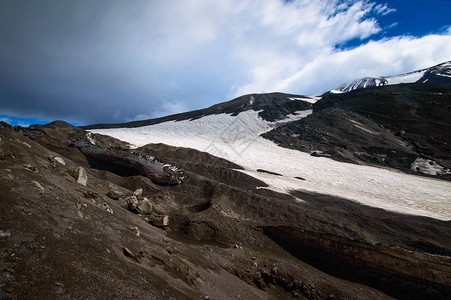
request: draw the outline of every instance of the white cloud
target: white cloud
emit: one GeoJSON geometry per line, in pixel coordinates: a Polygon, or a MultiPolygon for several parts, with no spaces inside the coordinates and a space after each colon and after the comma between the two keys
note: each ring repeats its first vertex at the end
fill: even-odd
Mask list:
{"type": "Polygon", "coordinates": [[[383,16],[397,11],[396,9],[390,8],[386,5],[388,4],[379,4],[375,6],[375,11],[379,14],[383,16]]]}
{"type": "MultiPolygon", "coordinates": [[[[192,100],[182,98],[202,93],[210,85],[223,85],[222,91],[229,89],[223,96],[229,98],[252,92],[284,91],[305,94],[315,94],[334,87],[347,80],[362,76],[381,75],[410,71],[449,59],[449,39],[445,36],[428,36],[421,38],[403,37],[371,42],[350,50],[337,50],[337,46],[353,39],[364,40],[382,31],[376,18],[395,12],[391,7],[369,1],[295,0],[287,3],[279,0],[265,0],[247,1],[229,0],[217,1],[200,0],[171,3],[160,3],[156,8],[152,6],[141,15],[146,19],[138,19],[136,24],[130,24],[133,32],[138,24],[145,24],[149,34],[142,40],[143,47],[135,53],[140,62],[138,68],[142,66],[156,70],[171,70],[162,82],[171,97],[183,101],[192,100]],[[169,88],[175,80],[178,88],[169,88]],[[193,78],[202,83],[193,84],[193,78]]],[[[193,109],[192,104],[169,106],[149,115],[177,112],[182,108],[193,109]]],[[[136,48],[136,43],[130,43],[128,47],[136,48]]],[[[144,78],[143,86],[151,80],[144,78]]],[[[224,100],[215,98],[210,101],[224,100]]],[[[142,74],[149,73],[143,69],[142,74]]]]}
{"type": "Polygon", "coordinates": [[[447,35],[451,35],[451,25],[447,25],[449,26],[444,26],[443,29],[442,27],[440,31],[444,34],[447,35]]]}
{"type": "Polygon", "coordinates": [[[12,119],[11,119],[7,117],[0,117],[0,121],[7,122],[5,123],[11,124],[12,123],[12,119]]]}
{"type": "MultiPolygon", "coordinates": [[[[27,72],[12,74],[22,82],[32,82],[33,86],[20,88],[43,101],[29,109],[44,116],[52,108],[56,113],[67,110],[61,118],[69,118],[83,123],[117,122],[144,117],[155,117],[208,106],[246,93],[279,91],[303,94],[316,94],[335,87],[345,81],[361,76],[382,75],[410,71],[451,59],[450,39],[451,31],[449,27],[442,29],[442,34],[422,37],[398,37],[369,42],[353,49],[340,50],[336,45],[343,45],[352,40],[365,40],[383,32],[377,19],[395,10],[371,0],[295,0],[291,1],[273,0],[183,0],[163,1],[134,0],[132,5],[127,1],[105,1],[101,5],[94,6],[91,2],[74,1],[71,10],[52,10],[55,6],[46,7],[40,2],[26,13],[33,15],[13,16],[14,22],[26,24],[19,28],[33,28],[33,38],[26,32],[18,32],[14,37],[26,36],[19,44],[24,44],[24,50],[13,60],[6,54],[1,57],[13,62],[15,67],[8,69],[11,73],[23,69],[27,72]],[[43,14],[45,18],[42,27],[38,21],[43,14]],[[61,19],[67,20],[62,27],[61,19]]],[[[17,54],[16,46],[10,51],[17,54]]]]}
{"type": "Polygon", "coordinates": [[[336,45],[352,39],[365,39],[381,31],[377,21],[369,15],[388,13],[389,8],[364,1],[308,0],[296,0],[286,3],[280,0],[264,0],[249,1],[227,0],[219,1],[197,0],[171,2],[147,2],[139,12],[121,7],[112,7],[103,20],[105,33],[100,36],[100,44],[107,44],[116,69],[127,70],[132,76],[124,81],[133,80],[133,85],[142,90],[160,94],[166,92],[173,98],[183,101],[183,96],[194,97],[190,94],[199,94],[210,89],[209,85],[217,85],[224,97],[236,96],[242,93],[279,90],[286,86],[285,82],[313,62],[326,56],[334,54],[336,45]],[[178,88],[174,89],[169,88],[174,81],[178,83],[178,88]],[[124,58],[124,53],[129,53],[130,57],[124,58]],[[193,79],[202,83],[193,83],[193,79]],[[120,28],[113,24],[121,24],[120,28]]]}
{"type": "Polygon", "coordinates": [[[420,38],[408,37],[402,37],[387,39],[380,41],[367,43],[367,44],[351,50],[333,53],[319,57],[297,72],[285,80],[279,82],[279,86],[282,90],[290,92],[300,92],[304,91],[308,94],[319,94],[339,85],[347,81],[366,76],[382,76],[393,75],[425,68],[450,59],[451,47],[451,36],[433,35],[420,38]]]}

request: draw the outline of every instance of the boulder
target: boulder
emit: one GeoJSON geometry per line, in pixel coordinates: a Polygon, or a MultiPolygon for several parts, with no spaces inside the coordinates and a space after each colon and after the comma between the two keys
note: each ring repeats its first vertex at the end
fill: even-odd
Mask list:
{"type": "Polygon", "coordinates": [[[150,201],[146,198],[143,199],[145,200],[140,201],[140,202],[138,206],[138,211],[142,214],[148,214],[152,213],[153,207],[150,201]]]}
{"type": "Polygon", "coordinates": [[[87,186],[87,181],[88,179],[86,170],[82,167],[80,166],[75,169],[75,179],[78,181],[76,182],[84,186],[87,186]]]}
{"type": "Polygon", "coordinates": [[[53,158],[55,161],[65,166],[66,164],[65,160],[62,158],[57,156],[53,158]]]}
{"type": "Polygon", "coordinates": [[[122,197],[125,197],[125,194],[120,191],[114,190],[110,191],[107,194],[108,197],[114,200],[118,200],[122,197]]]}
{"type": "Polygon", "coordinates": [[[132,194],[137,197],[141,197],[143,193],[143,189],[141,188],[138,189],[132,194]]]}
{"type": "Polygon", "coordinates": [[[324,151],[317,150],[315,150],[311,152],[310,155],[316,157],[331,157],[331,155],[323,152],[324,151]]]}
{"type": "Polygon", "coordinates": [[[103,203],[102,206],[103,209],[108,212],[112,214],[113,214],[113,210],[111,208],[107,203],[103,203]]]}
{"type": "Polygon", "coordinates": [[[42,195],[44,194],[45,190],[45,189],[40,183],[36,181],[32,181],[31,183],[32,183],[37,191],[42,195]]]}
{"type": "Polygon", "coordinates": [[[126,197],[122,197],[119,199],[120,203],[121,206],[126,209],[134,211],[137,208],[138,204],[138,200],[136,196],[128,196],[126,197]]]}
{"type": "Polygon", "coordinates": [[[166,215],[155,215],[150,218],[149,223],[157,227],[167,227],[169,224],[169,217],[166,215]]]}

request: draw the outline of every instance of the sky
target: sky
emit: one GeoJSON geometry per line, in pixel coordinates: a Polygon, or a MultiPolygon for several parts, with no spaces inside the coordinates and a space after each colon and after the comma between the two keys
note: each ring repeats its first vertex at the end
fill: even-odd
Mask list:
{"type": "Polygon", "coordinates": [[[202,108],[246,94],[277,91],[305,95],[318,95],[347,81],[366,76],[392,75],[417,70],[451,60],[451,0],[393,0],[389,1],[327,0],[171,0],[0,0],[0,120],[15,124],[45,123],[55,120],[63,120],[79,125],[99,123],[113,123],[152,118],[202,108]]]}

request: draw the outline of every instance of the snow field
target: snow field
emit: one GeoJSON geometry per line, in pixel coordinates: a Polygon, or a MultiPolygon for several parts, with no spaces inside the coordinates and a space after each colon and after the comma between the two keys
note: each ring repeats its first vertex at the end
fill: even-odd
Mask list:
{"type": "MultiPolygon", "coordinates": [[[[264,139],[259,135],[272,129],[277,123],[268,122],[258,117],[258,112],[252,110],[241,113],[237,116],[223,114],[206,116],[196,120],[172,121],[149,126],[134,128],[92,130],[92,132],[111,136],[129,143],[136,148],[151,143],[162,143],[174,146],[191,148],[206,152],[229,160],[245,168],[242,172],[268,183],[268,188],[281,193],[287,193],[291,190],[303,190],[336,196],[358,202],[366,205],[400,213],[425,216],[443,220],[451,220],[451,182],[406,174],[400,172],[386,169],[338,162],[328,158],[310,156],[309,154],[280,147],[271,141],[264,139]],[[282,174],[282,177],[255,171],[261,169],[282,174]],[[294,179],[298,176],[306,180],[294,179]]],[[[289,117],[289,119],[298,119],[307,116],[312,111],[306,111],[289,117]]]]}

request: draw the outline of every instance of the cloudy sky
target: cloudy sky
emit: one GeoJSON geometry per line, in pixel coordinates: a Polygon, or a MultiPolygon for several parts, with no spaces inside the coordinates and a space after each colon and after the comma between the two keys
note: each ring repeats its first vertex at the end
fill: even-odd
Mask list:
{"type": "Polygon", "coordinates": [[[317,95],[346,81],[365,76],[382,76],[411,71],[451,60],[451,0],[395,0],[387,1],[327,0],[171,0],[0,0],[0,119],[15,123],[45,122],[60,119],[79,124],[111,123],[156,117],[205,107],[248,93],[277,91],[308,95],[317,95]]]}

